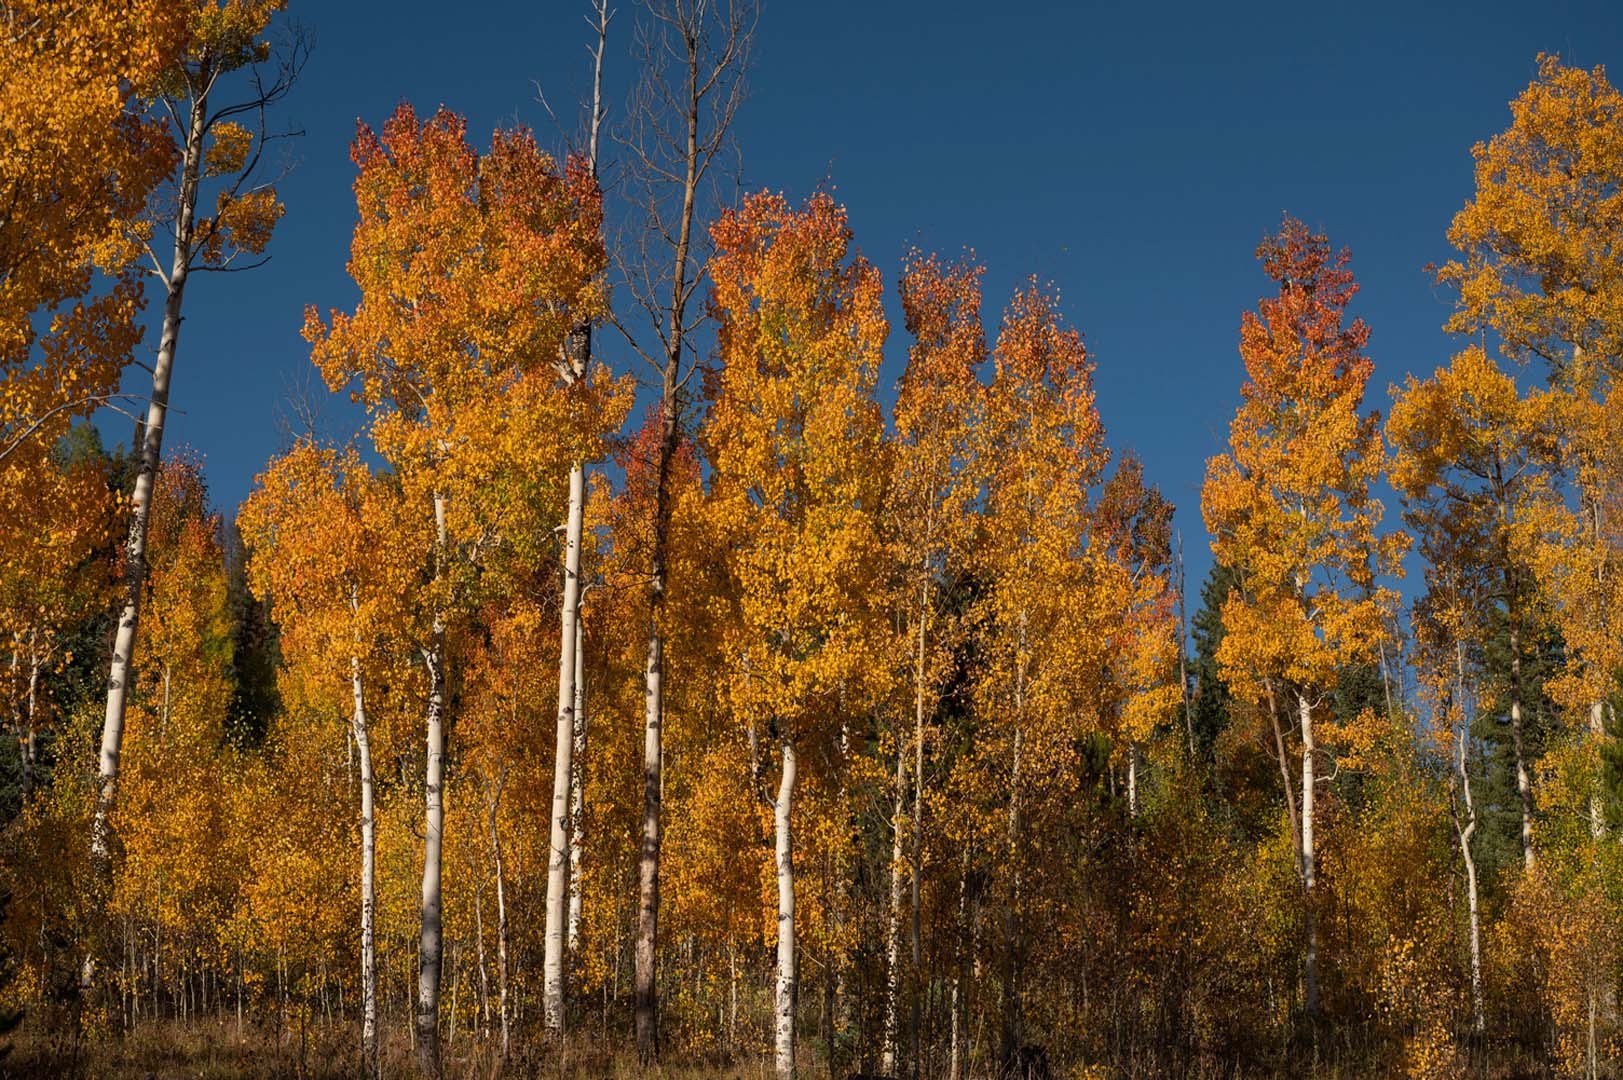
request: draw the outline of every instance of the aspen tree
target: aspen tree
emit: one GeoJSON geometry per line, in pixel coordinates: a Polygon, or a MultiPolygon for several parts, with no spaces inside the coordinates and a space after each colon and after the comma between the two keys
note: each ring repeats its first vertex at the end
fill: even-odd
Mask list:
{"type": "Polygon", "coordinates": [[[1095,699],[1106,652],[1094,552],[1089,551],[1090,493],[1108,461],[1092,383],[1093,365],[1078,331],[1065,325],[1057,294],[1030,281],[1006,306],[993,354],[994,375],[987,392],[979,458],[987,495],[973,567],[987,582],[975,616],[985,659],[976,675],[978,703],[993,720],[983,752],[1000,758],[991,768],[1005,803],[995,845],[1002,922],[1000,1068],[1016,1069],[1025,1038],[1028,882],[1034,868],[1032,832],[1050,825],[1064,793],[1054,762],[1073,758],[1079,718],[1086,725],[1085,703],[1095,699]]]}
{"type": "MultiPolygon", "coordinates": [[[[1405,500],[1405,518],[1436,571],[1443,574],[1447,559],[1466,564],[1446,566],[1447,575],[1491,574],[1493,580],[1487,592],[1455,586],[1449,591],[1476,597],[1503,610],[1511,648],[1506,671],[1495,673],[1507,695],[1521,817],[1521,846],[1526,869],[1534,865],[1532,765],[1524,740],[1527,690],[1522,674],[1524,648],[1540,631],[1543,618],[1535,577],[1539,524],[1559,496],[1553,484],[1560,464],[1560,401],[1547,391],[1524,395],[1479,347],[1470,347],[1424,381],[1411,377],[1401,390],[1393,388],[1394,403],[1386,434],[1393,447],[1388,477],[1405,500]]],[[[1486,611],[1461,613],[1471,631],[1486,633],[1486,611]]]]}
{"type": "Polygon", "coordinates": [[[418,1067],[423,1076],[439,1076],[439,1007],[442,942],[441,852],[443,840],[447,637],[467,607],[480,554],[496,539],[521,546],[521,536],[537,529],[529,493],[540,499],[556,480],[560,460],[585,460],[601,428],[624,416],[620,389],[601,376],[555,389],[550,368],[580,312],[597,310],[603,257],[597,184],[583,163],[571,161],[561,173],[526,130],[498,131],[483,158],[467,143],[464,120],[444,109],[423,122],[403,104],[377,134],[361,124],[352,152],[360,173],[355,189],[360,213],[349,268],[363,295],[353,316],[335,312],[325,324],[311,307],[304,326],[317,364],[331,389],[353,385],[370,413],[373,444],[396,471],[404,499],[432,522],[414,643],[427,677],[424,846],[416,1036],[418,1067]]]}
{"type": "MultiPolygon", "coordinates": [[[[1609,513],[1608,462],[1623,366],[1623,273],[1615,256],[1623,236],[1617,208],[1623,183],[1623,98],[1599,66],[1589,70],[1565,65],[1554,55],[1540,54],[1538,75],[1512,103],[1510,127],[1474,147],[1476,191],[1454,218],[1448,237],[1461,254],[1438,270],[1438,280],[1459,290],[1447,329],[1464,334],[1492,334],[1507,358],[1542,363],[1553,386],[1567,398],[1561,463],[1575,489],[1572,505],[1548,504],[1538,575],[1570,650],[1567,672],[1551,686],[1597,760],[1606,740],[1604,716],[1620,650],[1615,646],[1623,619],[1623,598],[1616,583],[1623,560],[1609,513]]],[[[1604,831],[1604,809],[1598,768],[1590,806],[1591,832],[1604,831]]]]}
{"type": "Polygon", "coordinates": [[[623,284],[645,318],[651,341],[622,319],[616,324],[658,379],[659,438],[652,449],[653,490],[644,689],[643,799],[633,1002],[638,1059],[646,1066],[659,1053],[657,969],[667,648],[664,612],[671,571],[671,472],[688,429],[693,397],[688,385],[698,368],[690,340],[706,313],[694,301],[701,284],[710,240],[703,223],[718,163],[731,145],[732,125],[744,95],[744,78],[759,10],[755,0],[664,0],[649,4],[637,37],[639,69],[625,133],[619,138],[629,173],[628,195],[638,231],[618,257],[623,284]]]}
{"type": "MultiPolygon", "coordinates": [[[[174,58],[147,89],[160,99],[169,122],[163,137],[172,141],[174,166],[164,198],[153,203],[153,217],[133,234],[145,238],[146,252],[165,295],[159,344],[136,451],[138,461],[124,554],[124,599],[112,646],[99,756],[98,795],[91,836],[91,857],[103,876],[111,855],[108,819],[117,791],[124,724],[146,566],[146,542],[187,284],[192,273],[244,269],[261,256],[283,211],[273,182],[261,178],[268,141],[281,136],[266,131],[266,113],[288,96],[307,56],[307,41],[296,35],[277,53],[263,37],[272,18],[285,7],[286,0],[234,0],[222,7],[210,2],[186,5],[184,36],[174,58]],[[200,195],[211,183],[217,190],[213,215],[198,216],[200,195]],[[155,247],[153,225],[173,241],[167,253],[155,247]],[[221,80],[235,75],[246,85],[234,96],[221,80]],[[248,117],[257,130],[246,128],[237,118],[248,117]]],[[[93,958],[87,958],[83,979],[93,978],[93,958]]]]}
{"type": "Polygon", "coordinates": [[[1201,503],[1216,560],[1241,574],[1241,587],[1230,594],[1221,611],[1225,633],[1216,658],[1230,690],[1266,710],[1274,730],[1303,899],[1303,978],[1306,1018],[1315,1023],[1320,1015],[1316,805],[1320,755],[1335,752],[1319,740],[1324,731],[1323,706],[1342,666],[1374,657],[1387,630],[1395,598],[1376,576],[1395,573],[1405,544],[1401,534],[1378,535],[1382,507],[1369,490],[1385,463],[1375,415],[1361,412],[1363,393],[1373,365],[1364,353],[1369,328],[1360,320],[1345,323],[1345,309],[1357,290],[1346,251],[1334,252],[1325,238],[1290,217],[1258,246],[1257,257],[1277,290],[1241,319],[1240,350],[1248,378],[1230,432],[1230,451],[1209,460],[1201,503]],[[1298,721],[1300,785],[1293,784],[1279,722],[1281,708],[1298,721]]]}
{"type": "Polygon", "coordinates": [[[713,226],[716,253],[709,263],[724,369],[703,438],[713,469],[713,514],[730,541],[728,558],[739,611],[728,650],[739,659],[728,693],[737,714],[781,762],[774,809],[777,973],[773,1007],[776,1074],[786,1079],[795,1075],[797,965],[794,800],[802,751],[839,738],[829,723],[837,717],[841,694],[874,673],[883,602],[873,587],[882,553],[877,510],[885,472],[881,417],[872,395],[886,329],[877,271],[853,252],[846,214],[822,192],[797,210],[778,194],[755,194],[713,226]]]}
{"type": "MultiPolygon", "coordinates": [[[[941,594],[966,565],[979,489],[972,469],[984,392],[978,374],[988,355],[980,315],[982,267],[971,263],[944,264],[937,258],[915,252],[905,261],[901,279],[901,301],[908,331],[915,338],[899,385],[895,415],[894,464],[886,504],[886,526],[898,569],[899,651],[913,684],[912,735],[906,739],[898,722],[895,737],[896,766],[891,819],[890,899],[887,913],[885,1038],[880,1071],[896,1076],[901,1053],[901,1009],[904,990],[901,955],[904,883],[910,885],[909,960],[916,979],[921,961],[920,903],[923,843],[925,729],[948,662],[946,617],[937,613],[941,594]]],[[[915,1003],[909,1034],[916,1054],[919,1020],[915,1003]]]]}
{"type": "MultiPolygon", "coordinates": [[[[565,960],[569,915],[573,756],[576,737],[575,703],[581,590],[581,547],[587,488],[585,472],[592,447],[583,444],[570,460],[567,511],[563,529],[563,550],[554,770],[546,892],[543,979],[543,1020],[549,1034],[561,1040],[565,1030],[565,960]]],[[[603,68],[610,17],[607,0],[594,0],[593,80],[585,152],[575,160],[594,191],[589,224],[598,230],[597,243],[602,244],[601,196],[597,191],[600,130],[607,111],[603,99],[603,68]]],[[[553,363],[561,385],[566,390],[585,385],[594,377],[592,336],[600,305],[585,304],[568,310],[569,328],[553,363]]]]}
{"type": "Polygon", "coordinates": [[[360,1006],[362,1071],[371,1078],[380,1075],[376,931],[376,793],[372,729],[367,713],[366,673],[377,670],[381,639],[398,632],[405,617],[401,583],[409,578],[409,565],[426,544],[410,534],[411,517],[400,515],[391,495],[374,479],[353,448],[339,453],[303,440],[266,469],[239,515],[239,525],[251,550],[248,577],[257,591],[276,605],[282,653],[325,668],[326,677],[348,692],[351,732],[358,761],[360,847],[360,1006]]]}

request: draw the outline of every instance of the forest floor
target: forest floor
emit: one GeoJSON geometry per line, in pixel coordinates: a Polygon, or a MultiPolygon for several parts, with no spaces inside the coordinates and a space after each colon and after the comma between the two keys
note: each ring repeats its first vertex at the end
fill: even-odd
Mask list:
{"type": "MultiPolygon", "coordinates": [[[[0,1062],[0,1080],[354,1080],[360,1073],[354,1026],[316,1022],[307,1028],[243,1025],[229,1019],[145,1024],[126,1035],[92,1039],[28,1024],[11,1036],[12,1050],[0,1062]]],[[[549,1050],[518,1048],[501,1066],[493,1043],[462,1036],[444,1046],[445,1080],[642,1080],[646,1075],[622,1045],[582,1047],[563,1068],[549,1050]]],[[[1312,1077],[1316,1080],[1374,1080],[1394,1075],[1392,1069],[1326,1064],[1306,1072],[1212,1066],[1183,1074],[1178,1080],[1267,1080],[1287,1076],[1312,1077]]],[[[772,1061],[765,1057],[730,1064],[677,1062],[663,1065],[653,1074],[663,1080],[772,1080],[772,1061]]],[[[1549,1074],[1541,1068],[1512,1060],[1512,1055],[1490,1054],[1465,1071],[1474,1080],[1529,1080],[1549,1074]]],[[[388,1080],[416,1076],[411,1044],[402,1038],[385,1042],[383,1076],[388,1080]]],[[[1077,1076],[1148,1080],[1159,1075],[1154,1069],[1116,1073],[1097,1069],[1076,1073],[1056,1069],[1053,1080],[1077,1076]]],[[[814,1054],[805,1054],[799,1072],[807,1080],[822,1080],[830,1075],[825,1062],[814,1054]]]]}
{"type": "MultiPolygon", "coordinates": [[[[315,1024],[302,1031],[296,1026],[278,1032],[275,1026],[238,1025],[234,1019],[146,1024],[127,1035],[94,1039],[27,1026],[11,1036],[12,1050],[0,1063],[0,1080],[353,1080],[361,1073],[354,1026],[315,1024]]],[[[593,1047],[581,1050],[567,1067],[561,1069],[552,1054],[517,1050],[501,1068],[493,1043],[474,1041],[463,1035],[443,1048],[445,1080],[472,1080],[566,1078],[573,1080],[616,1080],[645,1077],[632,1055],[593,1047]]],[[[722,1067],[715,1064],[673,1064],[661,1067],[656,1075],[667,1080],[771,1080],[770,1058],[722,1067]]],[[[416,1076],[413,1048],[405,1039],[384,1042],[383,1074],[386,1080],[416,1076]]],[[[802,1071],[808,1078],[827,1075],[820,1062],[808,1062],[802,1071]]]]}

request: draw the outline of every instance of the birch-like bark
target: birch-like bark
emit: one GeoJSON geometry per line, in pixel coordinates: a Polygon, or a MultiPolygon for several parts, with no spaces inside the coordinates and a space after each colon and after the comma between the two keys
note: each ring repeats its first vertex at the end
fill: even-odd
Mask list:
{"type": "Polygon", "coordinates": [[[561,618],[558,703],[545,922],[543,986],[544,1025],[550,1036],[562,1038],[565,1027],[564,947],[566,942],[571,794],[574,738],[574,680],[584,486],[584,466],[578,462],[571,466],[561,618]]]}
{"type": "MultiPolygon", "coordinates": [[[[561,1040],[565,1030],[565,952],[569,903],[569,880],[574,731],[576,656],[578,642],[581,542],[585,496],[584,461],[576,460],[570,468],[563,592],[561,610],[558,706],[545,919],[543,979],[543,1023],[550,1036],[561,1040]]],[[[603,60],[610,13],[604,0],[595,4],[597,37],[586,165],[595,179],[598,172],[598,139],[604,111],[602,103],[603,60]]],[[[592,321],[582,317],[571,326],[563,347],[559,371],[566,385],[576,385],[586,378],[592,361],[592,321]]]]}
{"type": "MultiPolygon", "coordinates": [[[[1597,841],[1603,838],[1606,833],[1604,806],[1603,781],[1598,771],[1592,785],[1589,808],[1591,837],[1597,841]]],[[[1597,701],[1592,703],[1589,710],[1588,724],[1590,739],[1600,747],[1605,737],[1605,702],[1597,701]]]]}
{"type": "Polygon", "coordinates": [[[362,1022],[361,1055],[363,1077],[374,1078],[381,1076],[377,1037],[377,978],[375,936],[375,831],[373,774],[360,659],[351,657],[351,674],[353,706],[352,727],[359,764],[361,847],[361,900],[360,923],[361,947],[361,1004],[362,1022]]]}
{"type": "Polygon", "coordinates": [[[795,927],[795,893],[791,817],[793,792],[796,778],[796,755],[792,742],[786,739],[782,745],[782,773],[774,810],[778,905],[776,950],[777,964],[774,1008],[775,1020],[775,1074],[778,1080],[793,1080],[795,1075],[796,1007],[798,984],[795,927]]]}
{"type": "Polygon", "coordinates": [[[1127,777],[1127,795],[1130,818],[1137,819],[1139,812],[1139,776],[1141,756],[1141,750],[1138,741],[1132,741],[1129,746],[1127,777]]]}
{"type": "Polygon", "coordinates": [[[658,1059],[657,991],[656,974],[660,854],[662,838],[663,744],[663,641],[660,619],[665,585],[666,477],[670,460],[662,448],[656,500],[656,522],[646,667],[643,760],[643,811],[638,868],[638,908],[634,960],[633,1017],[639,1061],[646,1065],[658,1059]]]}
{"type": "Polygon", "coordinates": [[[1515,608],[1510,613],[1509,645],[1510,649],[1510,714],[1517,787],[1521,808],[1521,841],[1525,869],[1531,871],[1536,863],[1533,841],[1533,825],[1534,805],[1530,774],[1525,747],[1524,733],[1522,672],[1520,635],[1515,608]]]}
{"type": "Polygon", "coordinates": [[[423,653],[429,676],[429,694],[426,725],[424,864],[422,878],[419,943],[419,971],[415,1037],[419,1075],[437,1080],[441,1073],[439,1049],[438,1016],[442,950],[442,896],[441,883],[443,827],[444,683],[443,660],[443,627],[436,615],[432,643],[423,653]]]}
{"type": "Polygon", "coordinates": [[[582,881],[584,850],[583,818],[586,750],[588,739],[588,718],[586,708],[585,649],[583,622],[576,618],[575,694],[573,767],[569,840],[569,864],[570,882],[567,935],[568,951],[573,955],[579,948],[583,896],[582,881]]]}
{"type": "Polygon", "coordinates": [[[1463,820],[1456,820],[1456,830],[1466,876],[1471,970],[1471,991],[1473,1030],[1479,1037],[1485,1033],[1485,1013],[1483,989],[1478,880],[1471,843],[1478,824],[1468,767],[1467,751],[1470,735],[1470,721],[1465,693],[1464,650],[1462,642],[1456,642],[1457,684],[1456,695],[1460,705],[1460,727],[1455,739],[1455,770],[1462,797],[1464,813],[1463,820]]]}
{"type": "MultiPolygon", "coordinates": [[[[418,996],[415,1029],[416,1055],[420,1076],[435,1080],[441,1075],[438,1022],[442,958],[442,856],[444,811],[443,796],[444,760],[445,629],[443,613],[436,611],[432,619],[430,643],[422,652],[429,679],[429,693],[426,713],[424,854],[420,916],[418,996]]],[[[434,508],[437,534],[436,577],[441,571],[447,543],[445,496],[435,495],[434,508]]]]}
{"type": "Polygon", "coordinates": [[[1314,732],[1311,706],[1304,694],[1298,693],[1298,708],[1302,740],[1301,761],[1302,779],[1301,802],[1301,862],[1304,893],[1304,922],[1305,938],[1304,971],[1306,1013],[1310,1021],[1317,1021],[1320,1010],[1320,997],[1318,963],[1318,936],[1315,893],[1316,877],[1316,854],[1314,824],[1315,790],[1314,732]]]}
{"type": "MultiPolygon", "coordinates": [[[[659,903],[665,642],[661,622],[667,587],[671,469],[681,441],[681,394],[694,368],[682,368],[694,323],[687,310],[701,277],[702,253],[694,253],[698,191],[718,151],[723,149],[742,93],[742,73],[753,28],[754,0],[728,0],[724,3],[650,0],[641,42],[643,71],[632,105],[632,121],[621,141],[645,219],[645,233],[659,242],[638,248],[636,268],[624,267],[629,290],[648,316],[659,347],[632,346],[660,376],[660,435],[656,457],[645,664],[644,801],[638,875],[639,893],[634,959],[633,1018],[639,1060],[646,1066],[658,1057],[658,995],[656,977],[659,903]]],[[[600,39],[608,22],[602,0],[598,0],[600,39]]]]}
{"type": "Polygon", "coordinates": [[[20,779],[22,804],[26,807],[32,799],[35,781],[38,729],[38,693],[41,662],[37,650],[31,650],[28,685],[24,710],[24,729],[19,742],[21,775],[20,779]]]}
{"type": "Polygon", "coordinates": [[[913,1057],[910,1073],[916,1076],[920,1068],[920,1025],[919,982],[922,970],[921,901],[923,814],[923,786],[928,628],[932,611],[931,583],[927,578],[921,590],[920,629],[915,668],[915,693],[913,785],[910,880],[910,939],[913,980],[909,988],[910,1004],[909,1050],[913,1057]]]}
{"type": "Polygon", "coordinates": [[[963,990],[970,947],[969,938],[968,901],[970,850],[966,842],[961,858],[958,906],[958,953],[951,981],[949,1005],[949,1055],[948,1080],[963,1080],[965,1055],[964,1050],[967,1004],[963,990]]]}
{"type": "MultiPolygon", "coordinates": [[[[123,571],[123,604],[114,637],[108,675],[105,711],[100,743],[98,784],[91,836],[91,863],[97,879],[104,880],[110,872],[109,815],[116,797],[126,708],[146,572],[146,543],[168,405],[172,370],[182,318],[183,300],[193,257],[194,220],[208,111],[207,89],[193,101],[183,152],[171,267],[168,275],[160,342],[152,373],[152,389],[137,449],[138,469],[131,498],[131,508],[123,571]]],[[[93,973],[93,959],[86,959],[85,980],[93,973]]]]}
{"type": "Polygon", "coordinates": [[[898,724],[893,800],[891,857],[889,871],[889,899],[886,922],[886,992],[881,1072],[887,1076],[896,1077],[899,1058],[901,973],[901,928],[903,897],[905,796],[907,788],[907,762],[909,747],[902,741],[898,724]]]}

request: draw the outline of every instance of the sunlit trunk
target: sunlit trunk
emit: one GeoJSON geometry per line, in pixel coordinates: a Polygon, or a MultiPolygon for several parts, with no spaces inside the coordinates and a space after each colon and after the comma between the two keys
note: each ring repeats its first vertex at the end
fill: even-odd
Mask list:
{"type": "Polygon", "coordinates": [[[505,773],[489,803],[488,814],[489,839],[495,876],[497,907],[497,950],[498,1006],[500,1025],[502,1059],[506,1060],[509,1050],[509,955],[507,914],[506,910],[504,868],[498,828],[498,816],[501,788],[505,777],[505,773]]]}
{"type": "Polygon", "coordinates": [[[576,619],[574,745],[569,844],[570,884],[567,931],[568,950],[572,954],[578,950],[583,899],[582,878],[584,851],[584,832],[583,827],[586,748],[589,734],[586,707],[585,657],[583,622],[576,619]]]}
{"type": "Polygon", "coordinates": [[[41,664],[37,652],[31,655],[25,707],[23,731],[19,740],[21,801],[26,806],[31,800],[34,792],[37,754],[38,724],[38,695],[41,664]]]}
{"type": "Polygon", "coordinates": [[[436,1079],[440,1074],[438,1019],[442,950],[442,892],[441,888],[443,823],[444,734],[443,730],[444,688],[443,626],[436,615],[431,646],[423,654],[430,678],[426,727],[424,857],[421,897],[418,989],[415,1034],[419,1075],[436,1079]]]}
{"type": "Polygon", "coordinates": [[[578,461],[571,466],[561,616],[558,704],[546,903],[543,976],[544,1023],[549,1034],[560,1038],[564,1031],[564,958],[567,923],[571,783],[573,770],[576,628],[579,607],[581,542],[584,501],[584,467],[578,461]]]}
{"type": "Polygon", "coordinates": [[[1305,939],[1304,972],[1306,1013],[1310,1020],[1317,1020],[1320,1010],[1320,997],[1318,963],[1318,935],[1315,890],[1316,880],[1316,854],[1314,824],[1315,790],[1314,732],[1311,706],[1304,694],[1298,694],[1298,707],[1302,736],[1301,843],[1301,861],[1304,892],[1304,921],[1305,939]]]}
{"type": "Polygon", "coordinates": [[[913,793],[911,843],[910,898],[911,902],[910,939],[913,980],[909,990],[910,1004],[909,1047],[913,1057],[910,1073],[916,1076],[921,1067],[919,982],[922,970],[921,899],[923,817],[923,786],[927,657],[928,632],[932,606],[930,581],[927,577],[921,589],[920,625],[915,668],[915,703],[913,753],[913,793]]]}
{"type": "MultiPolygon", "coordinates": [[[[146,572],[146,543],[168,406],[172,370],[182,319],[183,298],[191,266],[195,211],[209,99],[205,91],[192,104],[181,167],[172,259],[167,284],[160,342],[152,368],[152,384],[144,422],[139,430],[137,471],[130,503],[129,529],[125,545],[123,573],[123,603],[112,644],[103,727],[100,741],[98,782],[91,837],[91,863],[98,879],[104,881],[110,871],[109,815],[116,797],[126,708],[146,572]]],[[[93,975],[94,959],[88,955],[82,981],[88,982],[93,975]]]]}
{"type": "Polygon", "coordinates": [[[779,1080],[791,1080],[795,1076],[796,1006],[798,983],[795,930],[795,893],[791,821],[792,800],[796,775],[796,755],[792,742],[786,739],[782,745],[782,775],[774,807],[778,905],[777,924],[777,969],[774,1006],[775,1022],[775,1072],[779,1080]]]}
{"type": "Polygon", "coordinates": [[[1525,747],[1524,732],[1522,671],[1520,635],[1516,611],[1513,605],[1510,615],[1509,645],[1510,657],[1509,704],[1517,790],[1521,808],[1521,842],[1525,870],[1534,868],[1533,824],[1534,806],[1530,773],[1525,747]]]}
{"type": "Polygon", "coordinates": [[[1127,793],[1129,813],[1130,817],[1136,819],[1139,812],[1139,781],[1141,754],[1140,745],[1134,740],[1129,746],[1127,778],[1127,793]]]}
{"type": "Polygon", "coordinates": [[[360,661],[358,657],[350,660],[353,704],[352,726],[359,764],[361,847],[361,964],[362,1062],[363,1076],[374,1077],[381,1075],[377,1046],[377,981],[375,935],[375,832],[373,774],[360,661]]]}
{"type": "Polygon", "coordinates": [[[891,825],[892,839],[889,872],[889,898],[886,920],[886,991],[881,1072],[888,1076],[896,1076],[899,1057],[901,972],[901,930],[904,872],[904,858],[903,829],[907,783],[907,762],[909,747],[904,744],[898,725],[891,825]]]}
{"type": "MultiPolygon", "coordinates": [[[[1593,783],[1589,803],[1590,829],[1593,840],[1601,840],[1606,834],[1603,781],[1598,771],[1593,783]]],[[[1590,738],[1598,747],[1602,745],[1605,738],[1605,702],[1597,701],[1592,703],[1589,710],[1588,725],[1590,738]]]]}
{"type": "MultiPolygon", "coordinates": [[[[437,1080],[441,1073],[438,1024],[442,957],[442,862],[444,795],[445,626],[442,612],[434,612],[429,643],[422,653],[429,680],[426,716],[424,854],[421,897],[419,947],[419,971],[415,1039],[419,1075],[437,1080]]],[[[434,508],[437,538],[436,575],[442,573],[447,544],[446,503],[443,495],[435,495],[434,508]]]]}
{"type": "Polygon", "coordinates": [[[1464,813],[1463,822],[1456,822],[1458,840],[1466,875],[1471,971],[1471,989],[1473,1030],[1479,1036],[1485,1032],[1485,1013],[1482,976],[1479,895],[1476,866],[1471,844],[1478,824],[1469,774],[1467,753],[1470,736],[1470,721],[1465,693],[1464,658],[1464,643],[1456,643],[1457,683],[1455,692],[1459,707],[1460,721],[1455,740],[1455,770],[1460,789],[1464,813]]]}

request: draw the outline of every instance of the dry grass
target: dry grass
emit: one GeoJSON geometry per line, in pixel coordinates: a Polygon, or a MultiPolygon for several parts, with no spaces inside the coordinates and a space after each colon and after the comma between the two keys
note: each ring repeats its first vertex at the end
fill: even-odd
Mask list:
{"type": "MultiPolygon", "coordinates": [[[[312,1025],[301,1032],[296,1026],[282,1032],[250,1024],[239,1031],[234,1020],[149,1023],[124,1036],[78,1037],[71,1032],[27,1027],[13,1037],[14,1048],[0,1068],[3,1080],[306,1080],[349,1080],[360,1074],[359,1055],[353,1026],[312,1025]]],[[[572,1048],[562,1063],[551,1052],[518,1048],[502,1066],[494,1045],[462,1037],[444,1048],[445,1080],[599,1080],[646,1077],[632,1056],[619,1047],[585,1046],[572,1048]]],[[[770,1061],[750,1061],[732,1065],[672,1063],[651,1074],[666,1080],[770,1080],[770,1061]]],[[[406,1038],[385,1041],[383,1074],[387,1080],[416,1076],[412,1048],[406,1038]]],[[[819,1076],[823,1070],[813,1065],[806,1075],[819,1076]]]]}
{"type": "MultiPolygon", "coordinates": [[[[0,1080],[322,1080],[350,1080],[360,1074],[354,1026],[316,1023],[301,1031],[295,1024],[278,1034],[275,1026],[245,1025],[240,1032],[234,1020],[146,1023],[125,1036],[83,1038],[35,1024],[14,1033],[12,1052],[0,1066],[0,1080]]],[[[633,1080],[652,1076],[664,1080],[771,1080],[772,1070],[768,1058],[736,1062],[673,1062],[647,1074],[623,1044],[590,1043],[572,1047],[564,1061],[545,1048],[518,1047],[503,1066],[491,1043],[462,1037],[444,1049],[445,1080],[633,1080]]],[[[1189,1065],[1180,1080],[1271,1080],[1281,1076],[1310,1076],[1317,1080],[1373,1080],[1390,1075],[1389,1070],[1305,1059],[1287,1073],[1210,1061],[1189,1065]]],[[[1463,1076],[1475,1080],[1516,1080],[1547,1075],[1540,1065],[1506,1052],[1484,1054],[1463,1076]]],[[[385,1080],[405,1080],[416,1076],[409,1040],[397,1031],[384,1047],[385,1080]]],[[[1076,1076],[1155,1080],[1164,1074],[1148,1063],[1118,1072],[1098,1069],[1073,1074],[1058,1068],[1053,1080],[1076,1076]]],[[[822,1080],[829,1072],[808,1047],[799,1073],[808,1080],[822,1080]]]]}

